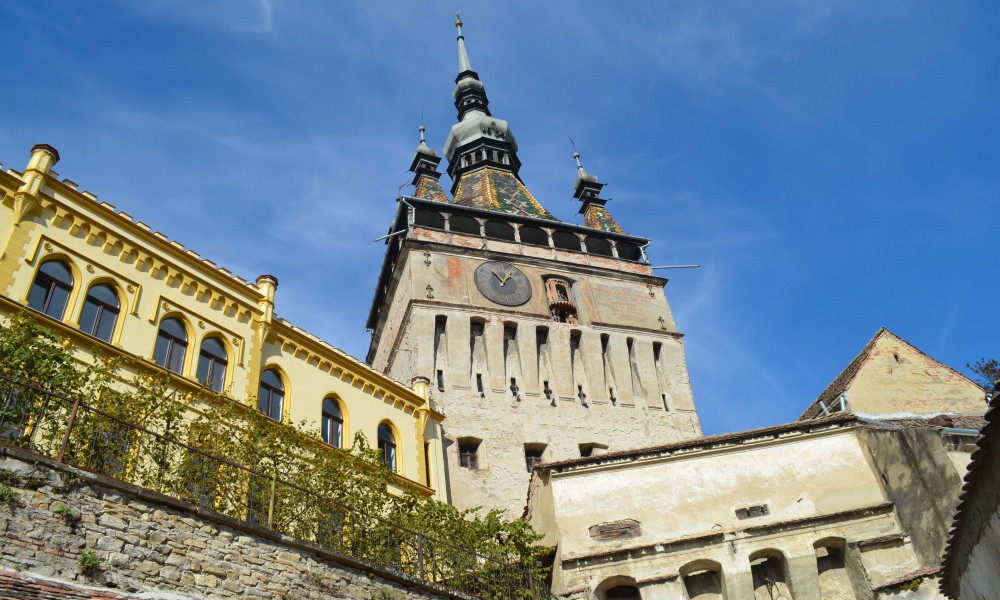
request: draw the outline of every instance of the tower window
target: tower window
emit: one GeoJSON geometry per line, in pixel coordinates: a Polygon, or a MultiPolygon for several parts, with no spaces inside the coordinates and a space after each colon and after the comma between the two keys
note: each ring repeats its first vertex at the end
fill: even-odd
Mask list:
{"type": "Polygon", "coordinates": [[[553,321],[567,323],[578,323],[577,312],[571,293],[572,286],[567,280],[559,278],[550,277],[545,280],[545,284],[549,307],[551,317],[553,321]]]}
{"type": "Polygon", "coordinates": [[[642,258],[642,251],[637,245],[627,242],[618,242],[616,246],[619,258],[632,261],[640,261],[642,258]]]}
{"type": "Polygon", "coordinates": [[[459,440],[459,466],[463,468],[474,469],[479,469],[478,450],[481,440],[473,438],[464,438],[459,440]]]}
{"type": "Polygon", "coordinates": [[[483,381],[482,378],[482,374],[476,373],[476,382],[477,390],[481,397],[485,397],[483,381]]]}
{"type": "Polygon", "coordinates": [[[455,233],[462,233],[476,236],[480,236],[480,223],[476,219],[461,215],[452,215],[449,219],[449,230],[455,233]]]}
{"type": "Polygon", "coordinates": [[[529,473],[537,466],[543,462],[543,457],[546,446],[543,444],[526,444],[524,449],[526,468],[529,473]]]}
{"type": "Polygon", "coordinates": [[[604,256],[612,257],[613,255],[611,244],[604,238],[590,236],[586,238],[585,242],[588,253],[604,256]]]}
{"type": "Polygon", "coordinates": [[[443,374],[443,370],[439,369],[436,371],[437,385],[438,390],[442,392],[445,391],[444,378],[443,374]]]}
{"type": "Polygon", "coordinates": [[[554,231],[552,237],[553,245],[557,248],[579,252],[582,250],[581,245],[580,238],[574,234],[563,231],[554,231]]]}
{"type": "Polygon", "coordinates": [[[532,226],[522,226],[518,229],[521,243],[543,246],[549,246],[549,238],[547,233],[540,228],[532,226]]]}
{"type": "Polygon", "coordinates": [[[501,221],[488,220],[484,226],[486,237],[510,241],[515,241],[514,228],[510,225],[501,221]]]}

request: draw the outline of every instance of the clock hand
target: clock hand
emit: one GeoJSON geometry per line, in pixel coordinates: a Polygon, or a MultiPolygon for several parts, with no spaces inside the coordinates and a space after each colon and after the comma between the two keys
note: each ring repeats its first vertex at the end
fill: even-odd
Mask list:
{"type": "Polygon", "coordinates": [[[508,271],[502,281],[501,285],[504,285],[510,278],[512,274],[512,271],[508,271]]]}
{"type": "Polygon", "coordinates": [[[500,282],[501,287],[504,283],[504,280],[495,270],[491,268],[491,272],[496,276],[501,283],[500,282]]]}

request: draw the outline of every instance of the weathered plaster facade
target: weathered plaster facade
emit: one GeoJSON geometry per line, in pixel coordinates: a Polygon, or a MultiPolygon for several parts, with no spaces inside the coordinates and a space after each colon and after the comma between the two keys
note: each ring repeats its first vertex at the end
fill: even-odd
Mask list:
{"type": "Polygon", "coordinates": [[[996,598],[1000,589],[1000,506],[1000,436],[997,432],[1000,421],[1000,381],[994,390],[990,409],[986,416],[986,423],[966,475],[960,504],[955,514],[944,559],[943,593],[953,600],[986,600],[996,598]]]}
{"type": "Polygon", "coordinates": [[[986,407],[982,388],[957,371],[935,360],[885,328],[881,328],[863,349],[819,396],[800,418],[805,419],[838,412],[846,412],[880,419],[913,417],[928,417],[936,415],[982,415],[986,407]]]}
{"type": "MultiPolygon", "coordinates": [[[[446,214],[462,212],[461,207],[443,208],[409,200],[411,206],[401,203],[398,223],[406,234],[390,243],[397,245],[374,326],[370,363],[397,380],[427,375],[436,409],[445,414],[445,448],[451,501],[461,507],[483,506],[506,509],[513,517],[521,513],[529,477],[524,454],[525,445],[543,447],[544,461],[581,456],[581,445],[612,450],[700,435],[700,429],[688,379],[682,337],[676,329],[663,289],[666,280],[653,276],[647,263],[591,255],[581,249],[576,252],[449,231],[451,219],[442,218],[443,230],[419,225],[433,209],[446,214]],[[487,261],[503,261],[523,271],[531,287],[531,298],[521,306],[505,307],[491,302],[478,290],[473,276],[477,267],[487,261]],[[553,321],[545,281],[553,276],[568,282],[577,313],[575,323],[553,321]],[[461,467],[458,448],[462,439],[478,442],[478,468],[461,467]]],[[[515,218],[464,209],[480,223],[512,222],[516,228],[529,225],[515,218]]],[[[596,233],[564,225],[583,235],[596,233]]]]}
{"type": "Polygon", "coordinates": [[[605,590],[623,585],[636,590],[643,600],[683,598],[745,600],[784,597],[789,600],[909,598],[910,591],[883,587],[924,567],[943,546],[939,516],[957,502],[957,477],[939,428],[906,429],[872,424],[847,415],[692,440],[663,446],[542,465],[536,471],[529,498],[529,520],[546,535],[546,542],[557,546],[553,592],[564,598],[600,598],[605,590]],[[913,449],[923,462],[911,464],[912,454],[892,450],[901,446],[913,449]]]}

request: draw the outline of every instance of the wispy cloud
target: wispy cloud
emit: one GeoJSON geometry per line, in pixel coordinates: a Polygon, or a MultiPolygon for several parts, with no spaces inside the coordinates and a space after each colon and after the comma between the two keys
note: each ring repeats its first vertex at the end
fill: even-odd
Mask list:
{"type": "Polygon", "coordinates": [[[221,29],[236,32],[259,33],[270,33],[273,28],[273,20],[274,0],[151,0],[141,3],[123,2],[123,5],[135,10],[146,18],[180,21],[204,27],[221,29]]]}

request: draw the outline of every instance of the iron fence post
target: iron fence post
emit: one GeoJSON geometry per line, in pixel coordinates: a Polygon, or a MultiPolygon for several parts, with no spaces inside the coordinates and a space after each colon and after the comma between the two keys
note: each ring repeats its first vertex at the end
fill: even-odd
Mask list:
{"type": "Polygon", "coordinates": [[[268,528],[273,530],[273,513],[274,507],[277,472],[277,465],[275,463],[270,488],[270,493],[268,511],[268,528]]]}
{"type": "Polygon", "coordinates": [[[67,449],[71,433],[74,426],[79,407],[81,402],[81,397],[77,396],[74,401],[67,424],[66,432],[65,432],[57,458],[57,462],[63,463],[66,450],[67,449]]]}
{"type": "Polygon", "coordinates": [[[424,537],[422,533],[417,533],[417,548],[418,568],[419,578],[425,580],[426,580],[425,573],[424,559],[423,552],[423,537],[424,537]]]}

